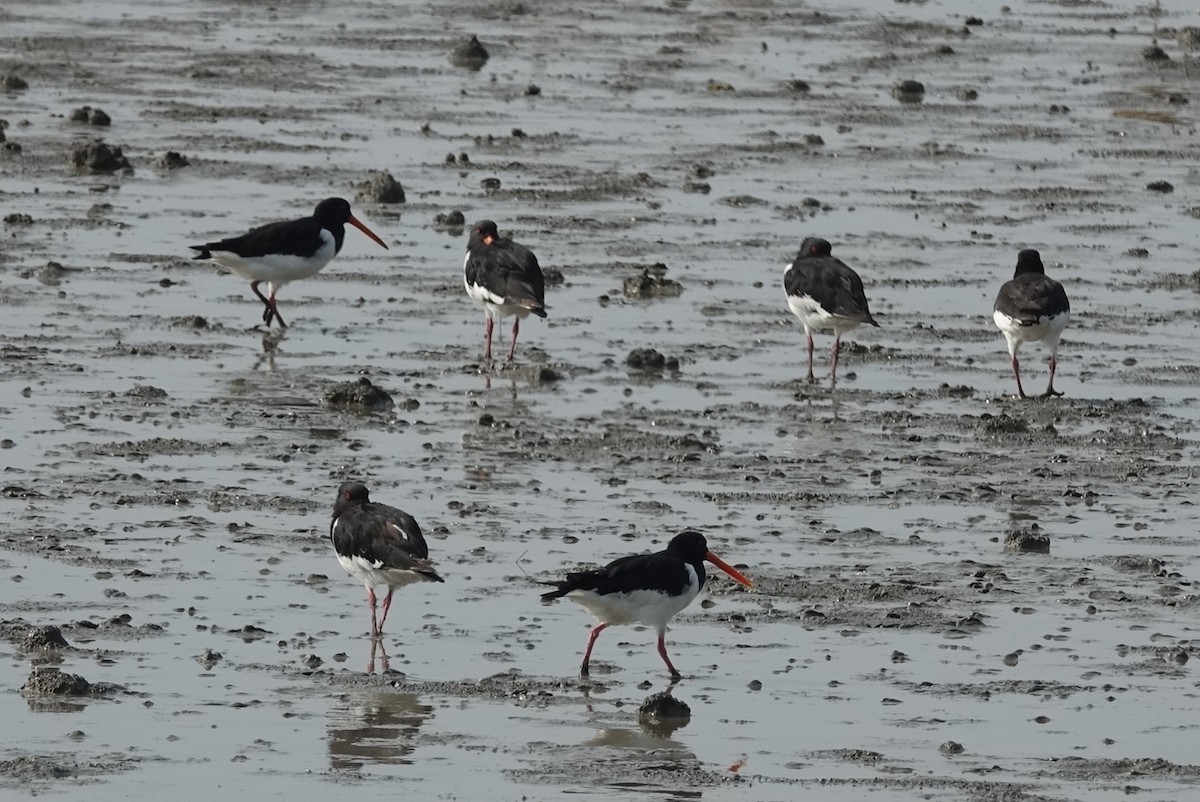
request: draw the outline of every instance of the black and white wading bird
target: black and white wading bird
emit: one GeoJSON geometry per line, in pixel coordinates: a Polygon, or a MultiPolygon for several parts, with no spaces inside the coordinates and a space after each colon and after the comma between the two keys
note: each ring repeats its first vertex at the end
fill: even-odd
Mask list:
{"type": "Polygon", "coordinates": [[[365,585],[371,613],[372,638],[381,638],[395,590],[417,582],[443,582],[428,557],[428,549],[419,527],[413,517],[400,509],[370,501],[367,486],[356,482],[345,482],[340,486],[334,507],[330,530],[330,538],[339,562],[346,571],[365,585]],[[382,614],[377,621],[375,588],[384,586],[389,589],[382,605],[382,614]]]}
{"type": "Polygon", "coordinates": [[[696,530],[685,530],[672,539],[665,550],[654,553],[622,557],[599,569],[567,574],[566,580],[542,583],[555,586],[555,590],[541,595],[544,602],[565,596],[583,606],[598,622],[591,629],[581,667],[581,676],[588,676],[591,654],[597,637],[608,626],[638,622],[656,628],[658,651],[674,679],[681,676],[668,657],[665,642],[665,632],[670,619],[689,605],[698,595],[706,580],[704,561],[712,563],[747,588],[752,586],[748,579],[709,550],[705,537],[696,530]]]}
{"type": "Polygon", "coordinates": [[[485,311],[485,341],[484,360],[491,360],[494,322],[508,316],[514,316],[510,346],[507,359],[511,362],[514,358],[520,321],[532,313],[543,318],[547,317],[544,294],[544,277],[534,252],[510,239],[499,237],[496,223],[490,220],[482,220],[475,224],[470,233],[464,265],[464,281],[467,295],[485,311]]]}
{"type": "Polygon", "coordinates": [[[273,318],[286,328],[276,304],[276,294],[287,283],[312,276],[322,270],[342,248],[347,223],[356,227],[386,250],[388,245],[352,214],[349,203],[341,198],[330,198],[319,202],[311,216],[259,226],[242,235],[191,247],[198,252],[194,259],[210,260],[231,270],[244,279],[250,280],[250,288],[264,304],[263,321],[269,327],[273,318]],[[257,286],[267,282],[268,294],[264,296],[257,286]]]}
{"type": "Polygon", "coordinates": [[[815,381],[813,370],[814,332],[833,332],[834,338],[831,354],[831,386],[835,386],[841,336],[846,332],[864,323],[879,326],[870,313],[862,282],[857,273],[841,261],[831,255],[831,245],[827,240],[809,236],[803,242],[795,259],[787,268],[784,275],[784,286],[789,307],[805,329],[808,361],[807,378],[810,382],[815,381]]]}
{"type": "Polygon", "coordinates": [[[1061,336],[1070,319],[1070,304],[1063,286],[1058,282],[1046,276],[1039,252],[1031,248],[1019,252],[1014,277],[1002,286],[995,302],[993,320],[1005,337],[1020,398],[1026,397],[1021,380],[1018,356],[1019,345],[1024,342],[1044,342],[1049,351],[1049,380],[1043,398],[1063,394],[1053,389],[1057,363],[1056,356],[1061,336]]]}

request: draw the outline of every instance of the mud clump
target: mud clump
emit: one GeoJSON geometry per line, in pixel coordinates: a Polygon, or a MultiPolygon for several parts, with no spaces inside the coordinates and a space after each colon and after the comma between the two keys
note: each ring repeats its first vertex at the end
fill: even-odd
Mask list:
{"type": "Polygon", "coordinates": [[[648,372],[660,372],[667,371],[678,372],[680,366],[678,358],[665,356],[653,348],[639,348],[630,352],[626,359],[627,368],[648,372]]]}
{"type": "Polygon", "coordinates": [[[1012,553],[1027,553],[1050,554],[1050,538],[1042,532],[1037,524],[1033,524],[1029,527],[1019,529],[1008,534],[1004,542],[1004,551],[1012,553]]]}
{"type": "Polygon", "coordinates": [[[923,102],[926,91],[925,86],[920,81],[911,80],[903,80],[894,85],[891,90],[892,96],[897,100],[903,103],[915,104],[923,102]]]}
{"type": "Polygon", "coordinates": [[[96,174],[101,173],[110,173],[122,170],[133,170],[132,166],[119,147],[109,146],[101,140],[95,140],[90,142],[77,144],[72,147],[70,155],[72,163],[77,171],[96,174]]]}
{"type": "Polygon", "coordinates": [[[27,90],[29,86],[27,81],[18,75],[9,73],[3,76],[0,81],[3,85],[4,92],[14,92],[27,90]]]}
{"type": "Polygon", "coordinates": [[[208,329],[210,325],[206,318],[200,315],[186,315],[172,319],[171,326],[179,328],[186,328],[200,330],[208,329]]]}
{"type": "Polygon", "coordinates": [[[961,754],[965,751],[963,745],[954,741],[948,741],[939,746],[939,751],[944,755],[951,756],[961,754]]]}
{"type": "Polygon", "coordinates": [[[29,629],[20,643],[20,648],[26,652],[55,650],[70,647],[57,626],[47,625],[45,626],[34,626],[29,629]]]}
{"type": "Polygon", "coordinates": [[[622,291],[626,297],[638,299],[657,298],[672,298],[681,295],[683,288],[680,283],[665,277],[668,268],[662,262],[643,269],[639,276],[629,277],[624,281],[622,291]]]}
{"type": "Polygon", "coordinates": [[[473,34],[468,40],[453,47],[448,56],[450,63],[455,66],[475,71],[482,69],[489,59],[489,53],[473,34]]]}
{"type": "Polygon", "coordinates": [[[388,411],[395,407],[395,402],[387,392],[376,386],[367,377],[361,377],[357,380],[338,384],[326,391],[323,398],[324,406],[353,410],[378,411],[388,411]]]}
{"type": "Polygon", "coordinates": [[[196,661],[202,665],[206,670],[210,670],[223,659],[223,654],[210,648],[204,650],[202,653],[196,656],[196,661]]]}
{"type": "Polygon", "coordinates": [[[151,401],[158,401],[163,400],[169,397],[167,392],[160,388],[149,385],[136,385],[124,393],[127,397],[136,398],[151,401]]]}
{"type": "Polygon", "coordinates": [[[406,196],[403,187],[388,171],[373,171],[368,178],[357,185],[356,202],[363,203],[398,204],[406,203],[406,196]]]}
{"type": "Polygon", "coordinates": [[[69,117],[70,121],[100,127],[107,127],[111,125],[111,117],[105,112],[102,109],[85,105],[72,111],[69,117]]]}
{"type": "Polygon", "coordinates": [[[1174,190],[1174,186],[1170,182],[1164,181],[1154,181],[1146,184],[1146,190],[1166,194],[1172,193],[1174,190]]]}
{"type": "Polygon", "coordinates": [[[1148,63],[1157,64],[1164,64],[1171,61],[1170,57],[1163,48],[1157,45],[1152,45],[1145,48],[1141,51],[1141,58],[1148,63]]]}
{"type": "Polygon", "coordinates": [[[190,166],[190,160],[185,156],[175,151],[168,151],[157,160],[156,164],[159,168],[167,170],[174,170],[190,166]]]}
{"type": "Polygon", "coordinates": [[[646,698],[638,707],[638,720],[641,725],[654,734],[665,736],[690,723],[691,711],[688,705],[672,696],[670,691],[662,691],[646,698]]]}
{"type": "Polygon", "coordinates": [[[82,676],[63,672],[57,668],[49,667],[35,667],[20,690],[23,695],[30,696],[88,696],[93,694],[93,686],[82,676]]]}
{"type": "Polygon", "coordinates": [[[465,216],[463,212],[455,210],[450,212],[437,214],[434,219],[433,224],[433,229],[455,236],[459,236],[462,234],[466,224],[465,216]]]}

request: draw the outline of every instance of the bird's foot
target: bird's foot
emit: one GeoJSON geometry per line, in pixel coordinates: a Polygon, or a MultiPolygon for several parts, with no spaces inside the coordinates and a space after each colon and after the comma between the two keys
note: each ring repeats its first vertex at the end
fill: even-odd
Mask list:
{"type": "Polygon", "coordinates": [[[1044,398],[1048,398],[1062,396],[1063,392],[1054,390],[1054,387],[1050,387],[1039,397],[1044,398]]]}

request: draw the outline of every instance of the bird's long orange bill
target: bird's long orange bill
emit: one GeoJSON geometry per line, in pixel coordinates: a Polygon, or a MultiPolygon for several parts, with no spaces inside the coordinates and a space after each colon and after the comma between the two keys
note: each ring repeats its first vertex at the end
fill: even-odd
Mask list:
{"type": "Polygon", "coordinates": [[[388,247],[380,237],[379,237],[364,224],[352,215],[351,215],[348,221],[349,223],[357,228],[381,246],[388,250],[388,247]]]}
{"type": "Polygon", "coordinates": [[[716,556],[712,551],[708,551],[705,556],[706,560],[719,568],[730,576],[739,583],[747,587],[753,587],[752,582],[737,570],[716,556]]]}

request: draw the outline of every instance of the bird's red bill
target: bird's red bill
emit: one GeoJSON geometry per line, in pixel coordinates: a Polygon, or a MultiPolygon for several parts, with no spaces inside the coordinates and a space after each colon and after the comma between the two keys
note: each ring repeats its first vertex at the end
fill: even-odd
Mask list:
{"type": "Polygon", "coordinates": [[[372,231],[367,226],[352,215],[351,215],[348,222],[357,228],[381,246],[388,250],[386,243],[372,231]]]}
{"type": "Polygon", "coordinates": [[[719,568],[730,576],[739,583],[747,587],[752,587],[752,582],[737,570],[716,556],[712,551],[708,551],[705,556],[706,560],[719,568]]]}

